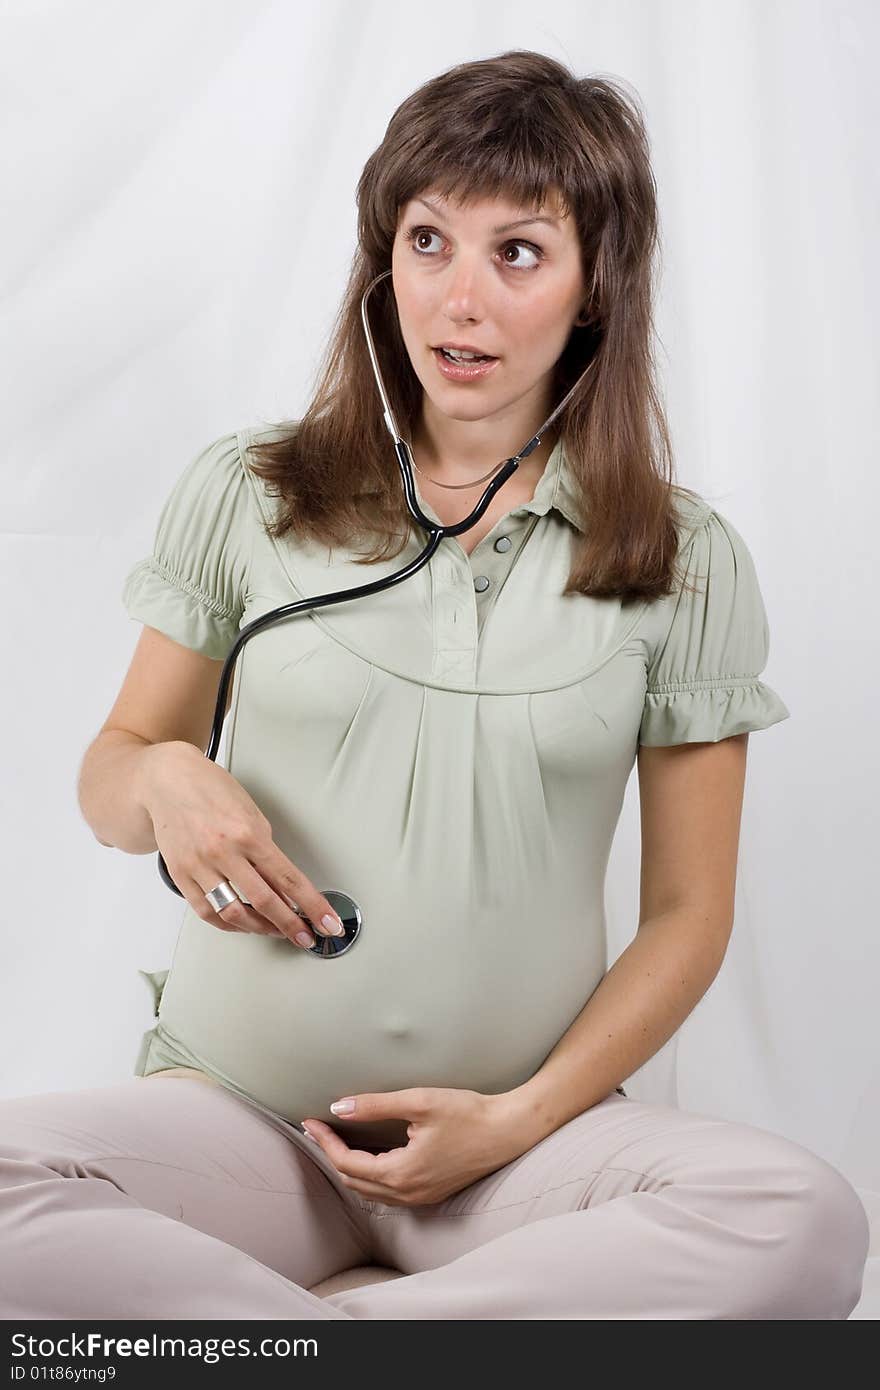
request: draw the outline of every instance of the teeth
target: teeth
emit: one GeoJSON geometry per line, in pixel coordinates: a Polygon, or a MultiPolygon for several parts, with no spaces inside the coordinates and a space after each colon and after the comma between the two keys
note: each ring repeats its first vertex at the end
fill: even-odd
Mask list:
{"type": "Polygon", "coordinates": [[[451,357],[460,360],[468,361],[469,360],[476,360],[485,355],[445,348],[441,350],[451,357]]]}

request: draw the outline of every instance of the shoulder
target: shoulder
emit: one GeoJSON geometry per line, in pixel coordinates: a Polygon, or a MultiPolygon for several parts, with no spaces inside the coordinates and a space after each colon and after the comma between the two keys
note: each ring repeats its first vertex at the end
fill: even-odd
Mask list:
{"type": "Polygon", "coordinates": [[[693,490],[680,485],[673,485],[672,490],[673,509],[679,538],[679,551],[685,549],[694,539],[698,532],[706,527],[714,510],[711,504],[693,490]]]}
{"type": "Polygon", "coordinates": [[[218,487],[241,485],[245,477],[251,477],[248,465],[252,447],[289,438],[295,433],[298,421],[285,421],[278,424],[251,423],[223,433],[211,439],[192,455],[183,471],[183,477],[196,487],[210,482],[218,487]]]}
{"type": "Polygon", "coordinates": [[[674,491],[679,540],[678,557],[689,578],[713,577],[717,585],[723,575],[732,588],[738,580],[744,585],[755,581],[755,568],[753,558],[746,539],[729,517],[710,502],[691,490],[676,487],[674,491]]]}
{"type": "Polygon", "coordinates": [[[158,517],[152,549],[126,574],[122,600],[130,616],[162,631],[182,644],[215,659],[224,658],[235,635],[243,608],[252,546],[252,514],[240,449],[240,431],[235,430],[216,436],[190,455],[166,495],[158,517]]]}
{"type": "Polygon", "coordinates": [[[240,451],[245,464],[251,447],[258,447],[262,445],[280,443],[295,437],[300,421],[296,417],[275,422],[266,422],[252,423],[239,431],[237,436],[240,451]]]}
{"type": "Polygon", "coordinates": [[[170,498],[177,509],[191,507],[195,510],[211,510],[225,497],[241,488],[244,478],[241,431],[233,430],[214,437],[190,453],[174,482],[170,498]]]}

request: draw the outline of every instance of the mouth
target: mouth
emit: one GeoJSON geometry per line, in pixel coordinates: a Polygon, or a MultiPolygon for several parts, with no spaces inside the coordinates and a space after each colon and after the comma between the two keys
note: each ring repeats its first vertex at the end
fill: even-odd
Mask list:
{"type": "Polygon", "coordinates": [[[432,348],[431,351],[439,370],[444,377],[450,380],[465,382],[482,379],[494,369],[501,359],[494,357],[489,357],[466,360],[457,360],[449,356],[444,348],[432,348]]]}

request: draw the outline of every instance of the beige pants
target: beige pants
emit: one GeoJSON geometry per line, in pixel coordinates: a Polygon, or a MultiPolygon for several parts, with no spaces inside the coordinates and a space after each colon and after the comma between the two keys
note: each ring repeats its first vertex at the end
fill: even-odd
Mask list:
{"type": "Polygon", "coordinates": [[[760,1128],[637,1101],[614,1092],[508,1164],[439,1203],[409,1208],[370,1201],[345,1186],[322,1150],[293,1125],[197,1073],[133,1078],[107,1087],[0,1099],[0,1317],[8,1319],[748,1319],[846,1319],[859,1300],[869,1241],[867,1216],[856,1191],[837,1169],[798,1144],[760,1128]],[[399,1268],[404,1277],[318,1297],[308,1289],[343,1268],[371,1262],[399,1268]]]}

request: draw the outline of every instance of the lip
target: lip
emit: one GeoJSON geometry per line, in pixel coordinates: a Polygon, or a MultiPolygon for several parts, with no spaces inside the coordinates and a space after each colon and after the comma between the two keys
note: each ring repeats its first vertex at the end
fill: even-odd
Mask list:
{"type": "Polygon", "coordinates": [[[490,354],[485,354],[484,350],[474,345],[447,341],[447,342],[433,346],[438,349],[445,348],[465,352],[470,352],[478,355],[495,356],[490,354]]]}
{"type": "Polygon", "coordinates": [[[439,348],[431,348],[432,355],[441,374],[447,379],[458,382],[469,382],[483,379],[498,365],[500,358],[492,358],[489,362],[454,363],[444,357],[439,348]]]}

